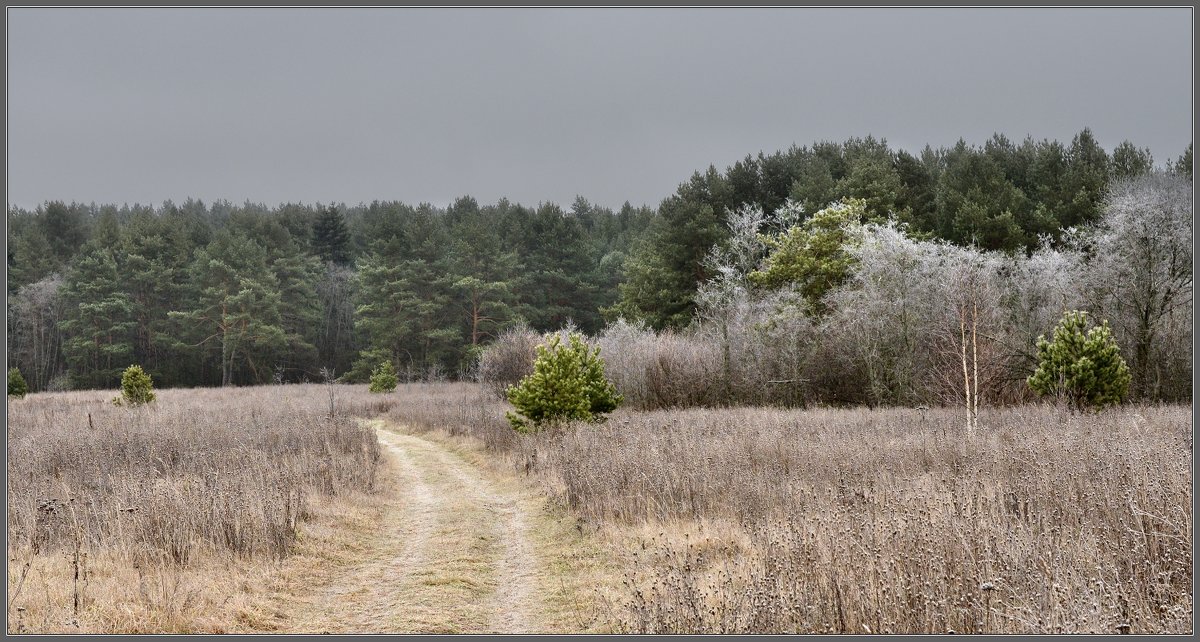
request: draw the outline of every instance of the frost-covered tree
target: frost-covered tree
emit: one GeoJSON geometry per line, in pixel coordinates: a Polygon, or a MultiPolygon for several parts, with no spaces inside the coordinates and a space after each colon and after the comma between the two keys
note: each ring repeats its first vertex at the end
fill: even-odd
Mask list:
{"type": "Polygon", "coordinates": [[[845,351],[862,370],[869,385],[869,399],[876,404],[917,404],[930,402],[928,376],[932,367],[930,356],[934,323],[942,298],[940,287],[943,273],[940,269],[942,248],[937,243],[914,241],[896,224],[872,225],[863,227],[861,240],[853,245],[854,270],[846,285],[831,296],[834,310],[829,324],[849,338],[844,343],[845,351]]]}
{"type": "Polygon", "coordinates": [[[1192,247],[1193,221],[1192,183],[1180,175],[1156,173],[1114,184],[1104,204],[1102,220],[1089,240],[1092,258],[1087,274],[1096,305],[1111,322],[1118,341],[1131,349],[1133,378],[1132,395],[1141,398],[1157,398],[1168,377],[1168,367],[1173,360],[1184,359],[1190,363],[1190,332],[1166,334],[1166,327],[1182,328],[1181,317],[1189,317],[1192,301],[1193,254],[1192,247]]]}
{"type": "Polygon", "coordinates": [[[32,391],[46,390],[51,381],[63,372],[62,348],[63,336],[60,325],[64,315],[64,304],[61,292],[65,280],[59,274],[53,274],[21,288],[9,303],[9,363],[20,366],[32,391]]]}
{"type": "Polygon", "coordinates": [[[999,312],[1000,287],[998,281],[999,255],[955,246],[945,246],[940,259],[938,282],[941,302],[938,316],[934,320],[933,330],[937,335],[936,364],[934,369],[942,385],[942,398],[945,402],[964,405],[968,430],[977,427],[981,396],[994,394],[996,381],[1002,370],[1000,357],[995,338],[1002,325],[999,312]]]}
{"type": "Polygon", "coordinates": [[[1001,276],[1001,302],[1003,321],[1000,334],[997,338],[1006,366],[1004,393],[1015,399],[1022,399],[1027,393],[1026,376],[1037,364],[1036,341],[1039,336],[1050,333],[1065,311],[1084,308],[1085,302],[1081,275],[1085,273],[1086,266],[1082,252],[1070,246],[1053,247],[1048,238],[1044,238],[1041,245],[1027,257],[1023,253],[1002,259],[1001,276]]]}

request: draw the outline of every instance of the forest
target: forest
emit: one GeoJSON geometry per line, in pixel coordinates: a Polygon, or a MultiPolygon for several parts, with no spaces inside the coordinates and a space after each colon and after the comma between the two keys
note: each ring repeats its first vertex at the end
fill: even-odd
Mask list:
{"type": "Polygon", "coordinates": [[[975,376],[993,403],[1023,400],[1037,336],[1049,333],[1064,311],[1076,308],[1110,324],[1133,374],[1132,397],[1174,401],[1191,399],[1192,148],[1161,164],[1128,140],[1107,152],[1085,128],[1068,143],[995,135],[980,147],[965,142],[912,154],[869,136],[750,155],[726,168],[698,170],[655,208],[625,204],[616,211],[578,198],[567,208],[554,204],[481,203],[466,195],[447,207],[388,200],[355,205],[166,202],[158,206],[46,202],[32,211],[10,207],[7,218],[8,355],[34,391],[113,388],[127,365],[140,363],[161,387],[227,386],[324,380],[362,382],[381,361],[391,361],[404,381],[474,379],[487,345],[572,326],[599,341],[619,388],[641,391],[643,407],[755,403],[912,404],[959,403],[961,376],[951,383],[959,327],[974,326],[975,376]]]}

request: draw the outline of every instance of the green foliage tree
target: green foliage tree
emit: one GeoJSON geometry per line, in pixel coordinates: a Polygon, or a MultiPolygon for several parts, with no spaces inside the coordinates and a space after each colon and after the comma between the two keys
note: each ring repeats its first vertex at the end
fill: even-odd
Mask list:
{"type": "Polygon", "coordinates": [[[571,333],[567,345],[562,345],[560,335],[554,334],[547,343],[538,346],[533,372],[518,384],[507,389],[507,397],[518,411],[505,415],[518,432],[533,432],[548,426],[558,426],[573,420],[601,420],[603,415],[615,409],[622,400],[614,385],[605,378],[603,361],[599,357],[600,348],[589,348],[578,334],[571,333]]]}
{"type": "Polygon", "coordinates": [[[594,246],[587,242],[588,232],[582,219],[592,213],[585,203],[576,203],[577,210],[567,212],[555,205],[542,205],[528,217],[518,244],[523,271],[520,307],[531,326],[541,332],[564,326],[569,321],[575,321],[586,333],[599,331],[600,320],[595,303],[593,272],[600,259],[594,246]]]}
{"type": "Polygon", "coordinates": [[[285,335],[285,346],[279,355],[278,365],[291,372],[300,371],[318,362],[318,352],[315,344],[319,341],[323,318],[317,287],[323,271],[316,258],[304,254],[289,244],[288,253],[272,261],[271,268],[275,275],[280,295],[280,326],[285,335]]]}
{"type": "Polygon", "coordinates": [[[153,388],[151,377],[138,365],[130,365],[123,373],[121,379],[121,396],[114,399],[113,404],[120,405],[137,406],[153,402],[156,397],[153,388]]]}
{"type": "Polygon", "coordinates": [[[136,326],[133,303],[124,291],[120,271],[111,250],[98,249],[81,257],[67,277],[63,292],[67,317],[59,324],[66,337],[62,347],[64,357],[71,374],[72,385],[77,388],[106,388],[120,370],[117,364],[133,357],[133,331],[136,326]]]}
{"type": "Polygon", "coordinates": [[[369,390],[373,393],[382,393],[391,392],[395,390],[398,384],[398,380],[396,371],[392,361],[387,360],[380,363],[372,372],[369,390]]]}
{"type": "MultiPolygon", "coordinates": [[[[487,339],[495,336],[498,330],[520,314],[519,294],[531,290],[524,287],[529,275],[522,276],[523,267],[516,252],[511,250],[494,228],[495,224],[485,212],[480,212],[471,199],[471,208],[459,214],[460,219],[455,229],[455,238],[449,249],[450,271],[438,283],[449,292],[470,345],[476,349],[487,339]]],[[[539,259],[526,250],[523,254],[529,260],[539,259]]],[[[544,244],[552,246],[556,242],[547,239],[544,244]]]]}
{"type": "Polygon", "coordinates": [[[1061,184],[1063,192],[1061,205],[1057,211],[1058,224],[1063,228],[1094,222],[1099,217],[1101,203],[1108,185],[1111,161],[1105,151],[1095,139],[1090,129],[1084,128],[1073,140],[1066,153],[1067,168],[1061,184]]]}
{"type": "Polygon", "coordinates": [[[862,157],[850,165],[849,172],[838,184],[837,189],[840,196],[844,199],[861,199],[864,203],[866,220],[883,221],[890,216],[898,214],[899,204],[903,196],[903,185],[890,157],[862,157]]]}
{"type": "Polygon", "coordinates": [[[23,220],[10,214],[8,239],[9,269],[7,275],[7,285],[10,296],[20,290],[21,287],[37,282],[55,272],[60,266],[45,235],[40,226],[23,220]]]}
{"type": "Polygon", "coordinates": [[[1068,311],[1055,328],[1052,340],[1047,340],[1043,334],[1037,341],[1038,367],[1027,379],[1028,385],[1040,395],[1053,395],[1068,402],[1073,409],[1100,408],[1119,403],[1128,392],[1131,375],[1106,322],[1089,330],[1087,313],[1078,311],[1068,311]]]}
{"type": "Polygon", "coordinates": [[[945,168],[939,178],[936,196],[940,222],[938,233],[944,238],[960,244],[975,244],[987,250],[1012,250],[1026,243],[1020,222],[1029,208],[1023,193],[1008,180],[1002,166],[987,155],[966,146],[962,140],[947,155],[945,168]]]}
{"type": "Polygon", "coordinates": [[[453,271],[450,259],[445,253],[449,242],[447,232],[433,213],[419,209],[405,224],[400,235],[377,240],[366,257],[360,260],[354,319],[355,330],[362,338],[364,347],[353,367],[346,376],[349,381],[367,381],[371,369],[382,360],[390,360],[402,366],[407,363],[410,371],[443,371],[457,364],[464,345],[463,332],[445,280],[453,271]]]}
{"type": "Polygon", "coordinates": [[[1114,149],[1111,160],[1111,172],[1113,178],[1133,178],[1148,174],[1153,170],[1153,158],[1149,149],[1140,149],[1126,139],[1114,149]]]}
{"type": "Polygon", "coordinates": [[[1171,166],[1172,171],[1178,174],[1185,176],[1190,180],[1193,178],[1193,146],[1190,142],[1185,151],[1171,166]]]}
{"type": "MultiPolygon", "coordinates": [[[[803,154],[796,161],[796,177],[789,189],[789,198],[803,207],[805,212],[816,212],[826,207],[836,199],[836,189],[837,185],[828,162],[823,158],[815,154],[803,154]]],[[[764,212],[774,212],[764,207],[764,212]]]]}
{"type": "Polygon", "coordinates": [[[28,388],[25,380],[18,368],[14,367],[8,369],[8,375],[7,392],[8,396],[19,398],[23,398],[28,392],[28,388]]]}
{"type": "Polygon", "coordinates": [[[934,181],[928,167],[920,160],[907,152],[901,151],[895,156],[894,167],[902,185],[897,202],[897,218],[918,232],[928,233],[936,230],[936,208],[934,187],[934,181]]]}
{"type": "Polygon", "coordinates": [[[859,199],[850,199],[817,212],[803,223],[775,236],[763,236],[762,240],[770,251],[761,270],[752,271],[747,277],[752,285],[769,289],[776,289],[795,284],[811,307],[818,312],[824,311],[822,300],[826,293],[846,280],[853,265],[853,258],[848,249],[854,238],[854,228],[859,225],[866,214],[866,202],[859,199]]]}
{"type": "Polygon", "coordinates": [[[39,219],[45,237],[49,242],[50,248],[59,266],[68,263],[72,257],[87,240],[89,233],[86,215],[83,207],[74,203],[67,205],[60,201],[53,201],[46,204],[39,219]]]}
{"type": "Polygon", "coordinates": [[[321,209],[313,225],[312,240],[312,247],[315,254],[324,262],[332,262],[338,265],[344,265],[350,262],[350,233],[343,216],[336,206],[331,206],[321,209]]]}
{"type": "Polygon", "coordinates": [[[132,302],[135,325],[133,332],[133,356],[131,360],[154,372],[159,385],[196,385],[204,381],[195,373],[196,360],[189,358],[191,350],[178,345],[179,331],[177,322],[169,316],[170,311],[186,307],[185,301],[193,292],[188,288],[196,248],[188,228],[180,222],[156,215],[152,208],[139,208],[131,213],[121,232],[121,243],[114,251],[121,272],[122,286],[132,302]]]}
{"type": "Polygon", "coordinates": [[[276,276],[268,269],[263,248],[252,239],[232,235],[223,229],[206,248],[197,250],[192,268],[191,292],[189,309],[170,312],[171,317],[181,322],[184,332],[201,338],[193,344],[180,343],[184,347],[200,348],[211,346],[218,351],[222,386],[233,385],[237,367],[245,364],[255,382],[265,382],[271,373],[271,364],[266,362],[287,346],[287,334],[281,326],[279,285],[276,276]]]}
{"type": "Polygon", "coordinates": [[[626,280],[620,286],[620,301],[604,313],[610,320],[622,317],[632,320],[644,320],[657,329],[685,327],[691,320],[695,309],[695,296],[698,286],[710,276],[705,266],[705,258],[711,246],[727,237],[722,225],[730,195],[725,179],[711,166],[706,174],[696,173],[689,182],[680,186],[677,194],[663,201],[659,209],[659,215],[643,240],[634,250],[625,266],[626,280]]]}

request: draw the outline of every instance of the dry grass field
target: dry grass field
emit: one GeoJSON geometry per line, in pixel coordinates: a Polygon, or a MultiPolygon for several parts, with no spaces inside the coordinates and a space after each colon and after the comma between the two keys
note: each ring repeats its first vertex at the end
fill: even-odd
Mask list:
{"type": "Polygon", "coordinates": [[[961,414],[952,410],[718,409],[615,413],[609,421],[559,434],[516,439],[503,420],[505,403],[461,384],[399,391],[401,400],[388,412],[400,422],[470,433],[506,452],[518,469],[538,471],[544,485],[586,525],[619,542],[628,590],[611,615],[618,629],[632,632],[1037,633],[1186,633],[1192,631],[1192,426],[1189,406],[1130,406],[1100,414],[1076,415],[1042,405],[985,411],[976,434],[965,434],[961,414]]]}
{"type": "Polygon", "coordinates": [[[155,405],[123,409],[109,404],[113,391],[47,393],[9,401],[7,445],[8,596],[10,631],[170,631],[224,628],[221,612],[237,589],[221,571],[234,560],[259,562],[284,558],[295,546],[299,525],[309,520],[315,503],[373,490],[381,452],[374,434],[348,415],[329,418],[313,395],[282,394],[279,387],[238,390],[170,390],[161,392],[155,405]]]}
{"type": "Polygon", "coordinates": [[[153,405],[135,409],[112,406],[113,391],[38,394],[8,402],[8,629],[10,633],[359,632],[451,632],[604,630],[593,587],[615,575],[561,510],[553,510],[537,487],[495,460],[479,441],[428,429],[421,438],[399,433],[396,424],[368,420],[394,407],[401,395],[370,395],[364,386],[334,386],[334,416],[330,418],[329,386],[300,385],[229,389],[163,390],[153,405]]]}
{"type": "Polygon", "coordinates": [[[475,631],[500,630],[669,632],[1004,633],[1187,633],[1192,631],[1192,464],[1190,407],[1128,407],[1093,416],[1030,406],[986,411],[975,434],[965,434],[953,411],[718,409],[615,413],[606,423],[528,437],[516,435],[502,418],[507,405],[478,385],[410,383],[387,395],[370,395],[361,386],[336,386],[336,417],[329,419],[328,388],[315,385],[209,390],[165,390],[149,409],[115,408],[109,392],[39,394],[8,403],[8,631],[215,632],[350,630],[359,616],[385,630],[475,631]],[[347,599],[360,609],[320,620],[300,613],[347,599]]]}

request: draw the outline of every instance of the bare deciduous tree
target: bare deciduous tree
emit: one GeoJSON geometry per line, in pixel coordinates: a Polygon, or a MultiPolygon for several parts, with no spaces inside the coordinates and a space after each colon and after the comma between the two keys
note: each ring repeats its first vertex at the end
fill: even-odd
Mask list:
{"type": "MultiPolygon", "coordinates": [[[[1167,337],[1165,327],[1180,327],[1180,315],[1189,315],[1192,301],[1192,244],[1193,224],[1192,183],[1184,177],[1165,173],[1154,173],[1114,184],[1105,203],[1101,224],[1089,240],[1093,254],[1088,280],[1100,314],[1110,320],[1120,345],[1132,354],[1133,394],[1143,398],[1158,396],[1163,382],[1163,360],[1155,358],[1157,354],[1170,360],[1172,351],[1163,350],[1161,344],[1167,337]]],[[[1177,344],[1190,364],[1190,335],[1177,344]]]]}
{"type": "Polygon", "coordinates": [[[32,391],[45,390],[53,379],[63,371],[61,349],[62,337],[59,325],[63,317],[63,305],[60,293],[63,283],[62,276],[53,274],[19,289],[10,302],[9,313],[11,317],[10,326],[14,332],[9,339],[9,362],[19,364],[32,391]]]}
{"type": "Polygon", "coordinates": [[[948,403],[964,403],[967,429],[972,430],[978,427],[978,414],[981,403],[980,382],[984,382],[983,391],[989,394],[1002,371],[1002,364],[995,338],[1002,324],[999,309],[1000,290],[997,283],[998,259],[975,249],[944,246],[941,281],[944,305],[940,321],[935,327],[940,339],[940,349],[937,370],[943,383],[942,398],[948,403]]]}

